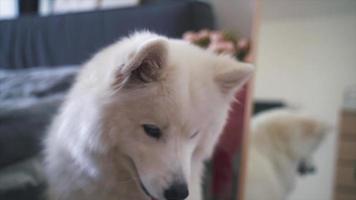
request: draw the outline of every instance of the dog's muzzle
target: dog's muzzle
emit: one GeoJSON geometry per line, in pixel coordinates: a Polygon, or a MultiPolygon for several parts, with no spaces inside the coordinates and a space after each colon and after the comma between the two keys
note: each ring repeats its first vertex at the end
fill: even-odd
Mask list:
{"type": "MultiPolygon", "coordinates": [[[[167,200],[183,200],[187,198],[189,194],[189,192],[187,184],[186,185],[185,181],[178,181],[180,182],[175,182],[168,188],[164,190],[164,198],[167,200]]],[[[129,162],[131,163],[138,180],[141,188],[146,195],[152,199],[150,200],[156,200],[149,192],[141,180],[141,179],[138,173],[137,168],[132,158],[128,157],[129,162]]]]}
{"type": "Polygon", "coordinates": [[[142,182],[137,170],[137,168],[132,158],[131,157],[127,157],[130,163],[131,163],[135,173],[139,182],[139,184],[141,188],[146,195],[152,199],[150,200],[155,200],[154,196],[153,198],[152,196],[148,191],[142,182]]]}
{"type": "Polygon", "coordinates": [[[139,178],[140,185],[145,194],[151,198],[151,200],[155,200],[145,187],[140,179],[139,178]]]}
{"type": "Polygon", "coordinates": [[[183,200],[187,198],[189,194],[189,192],[188,187],[186,183],[181,183],[177,182],[175,183],[174,183],[168,188],[164,191],[164,196],[166,200],[183,200]]]}

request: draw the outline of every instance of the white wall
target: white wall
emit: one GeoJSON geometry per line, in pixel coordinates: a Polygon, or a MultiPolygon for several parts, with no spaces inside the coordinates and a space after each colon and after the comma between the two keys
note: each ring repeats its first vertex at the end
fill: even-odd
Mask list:
{"type": "MultiPolygon", "coordinates": [[[[319,116],[336,126],[342,102],[343,89],[348,85],[356,84],[356,1],[350,0],[263,0],[261,6],[261,21],[257,57],[257,69],[255,97],[259,99],[281,99],[299,106],[312,113],[319,116]]],[[[300,179],[296,190],[290,200],[328,200],[332,199],[336,137],[335,131],[321,147],[315,156],[319,174],[300,179]]]]}

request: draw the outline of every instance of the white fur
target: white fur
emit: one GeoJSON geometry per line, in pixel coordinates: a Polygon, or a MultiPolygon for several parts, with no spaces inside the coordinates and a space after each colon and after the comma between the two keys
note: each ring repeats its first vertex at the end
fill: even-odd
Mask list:
{"type": "Polygon", "coordinates": [[[247,178],[246,185],[245,200],[286,200],[290,192],[294,189],[296,182],[298,164],[303,160],[309,161],[319,144],[323,139],[327,132],[327,128],[325,124],[307,115],[288,109],[277,109],[260,114],[253,119],[251,130],[251,140],[249,145],[249,149],[247,167],[247,178]]]}
{"type": "Polygon", "coordinates": [[[230,103],[234,100],[234,94],[248,79],[253,71],[250,65],[237,62],[228,56],[218,56],[182,41],[170,39],[147,32],[141,32],[117,42],[102,50],[83,66],[81,71],[63,106],[54,120],[45,142],[46,168],[49,181],[49,195],[51,199],[60,200],[100,199],[105,200],[145,200],[150,199],[140,186],[140,180],[151,196],[158,200],[164,200],[163,191],[175,181],[184,181],[189,185],[189,200],[201,200],[200,182],[204,161],[210,157],[225,123],[230,103]],[[162,138],[154,139],[145,134],[141,125],[145,123],[155,124],[162,129],[162,138]],[[198,131],[198,135],[193,138],[189,136],[198,131]]]}

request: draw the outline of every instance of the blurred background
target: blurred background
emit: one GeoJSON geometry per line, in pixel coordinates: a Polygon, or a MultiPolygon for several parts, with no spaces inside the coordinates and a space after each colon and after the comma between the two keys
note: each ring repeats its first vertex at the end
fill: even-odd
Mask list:
{"type": "Polygon", "coordinates": [[[18,165],[24,162],[25,168],[34,171],[37,177],[39,171],[31,159],[39,153],[38,138],[42,137],[44,131],[34,133],[35,137],[14,128],[24,124],[44,128],[62,100],[61,98],[40,103],[49,92],[64,94],[77,70],[61,70],[59,66],[66,66],[73,69],[102,47],[135,30],[148,29],[172,37],[181,38],[186,32],[195,33],[208,29],[226,33],[233,38],[233,47],[238,59],[256,64],[257,68],[255,77],[237,97],[242,102],[243,108],[235,105],[228,124],[211,162],[205,183],[206,199],[241,199],[246,172],[244,163],[248,146],[248,129],[251,117],[255,113],[278,107],[288,106],[305,110],[330,124],[333,128],[332,132],[321,145],[314,156],[318,170],[314,174],[306,176],[298,176],[297,186],[287,199],[292,200],[325,200],[338,199],[349,200],[356,199],[356,136],[355,132],[356,72],[356,1],[352,0],[214,0],[195,1],[174,0],[0,0],[0,69],[5,71],[0,73],[0,133],[0,195],[1,199],[22,199],[37,192],[29,192],[21,187],[25,194],[21,196],[17,187],[3,186],[15,179],[13,173],[18,171],[18,165]],[[35,88],[32,93],[22,87],[19,81],[8,80],[11,76],[22,80],[29,76],[37,80],[52,80],[56,76],[60,81],[54,83],[52,88],[35,88]],[[43,77],[25,70],[38,68],[45,69],[47,75],[43,77]],[[26,103],[15,96],[21,93],[21,98],[26,96],[26,103]],[[53,74],[48,69],[60,71],[53,74]],[[28,117],[39,121],[28,121],[28,117]],[[220,158],[229,157],[228,162],[220,158]],[[22,147],[14,150],[15,145],[22,147]]]}
{"type": "MultiPolygon", "coordinates": [[[[325,0],[284,1],[276,0],[268,0],[261,3],[261,13],[258,41],[257,64],[258,68],[256,77],[255,94],[255,99],[278,99],[288,104],[305,109],[327,121],[335,127],[339,127],[340,117],[343,109],[344,99],[356,86],[356,1],[343,0],[339,1],[325,0]]],[[[331,199],[334,190],[335,174],[337,163],[337,147],[338,129],[336,128],[324,142],[315,155],[318,171],[315,175],[301,178],[291,198],[295,200],[308,199],[331,199]]],[[[354,146],[352,151],[356,151],[354,146]]]]}

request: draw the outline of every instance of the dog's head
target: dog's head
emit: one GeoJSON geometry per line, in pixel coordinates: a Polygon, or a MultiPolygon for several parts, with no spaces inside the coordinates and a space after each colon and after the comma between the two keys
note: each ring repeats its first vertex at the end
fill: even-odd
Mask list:
{"type": "Polygon", "coordinates": [[[307,173],[315,170],[311,162],[312,155],[327,134],[329,127],[324,123],[315,118],[297,111],[288,109],[275,109],[277,110],[268,111],[259,115],[254,119],[253,128],[254,132],[257,133],[255,136],[260,144],[268,142],[272,154],[276,157],[281,154],[288,158],[293,162],[297,164],[298,170],[301,173],[307,173]]]}
{"type": "Polygon", "coordinates": [[[101,142],[109,148],[119,149],[120,154],[125,156],[135,172],[143,191],[154,199],[184,199],[188,196],[191,170],[195,167],[195,162],[200,162],[209,157],[212,151],[226,120],[230,104],[234,99],[234,95],[251,76],[253,69],[250,65],[238,62],[228,56],[219,56],[201,49],[183,41],[169,39],[149,33],[140,33],[116,43],[106,49],[93,58],[82,71],[78,83],[82,78],[86,85],[81,87],[90,90],[102,100],[102,122],[103,132],[101,142]]]}

